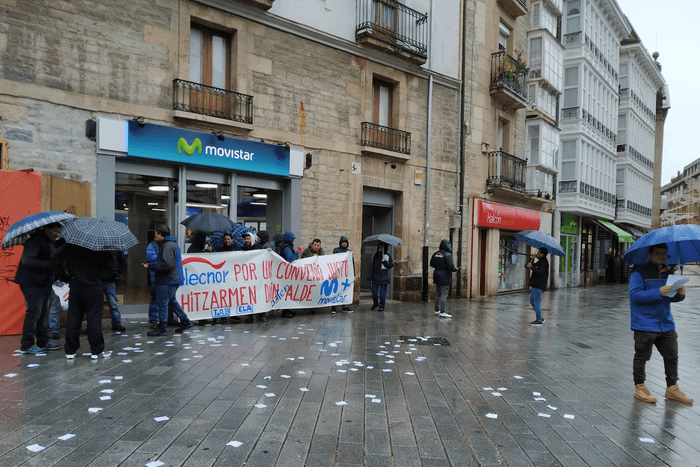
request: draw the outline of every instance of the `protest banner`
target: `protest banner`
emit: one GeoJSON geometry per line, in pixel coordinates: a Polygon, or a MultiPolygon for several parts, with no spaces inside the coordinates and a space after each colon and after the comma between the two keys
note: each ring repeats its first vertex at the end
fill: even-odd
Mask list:
{"type": "Polygon", "coordinates": [[[275,253],[267,250],[252,250],[254,251],[187,254],[182,254],[185,284],[178,289],[177,298],[190,319],[195,320],[246,315],[274,310],[312,308],[352,303],[354,284],[354,266],[351,252],[305,258],[289,263],[275,253]]]}

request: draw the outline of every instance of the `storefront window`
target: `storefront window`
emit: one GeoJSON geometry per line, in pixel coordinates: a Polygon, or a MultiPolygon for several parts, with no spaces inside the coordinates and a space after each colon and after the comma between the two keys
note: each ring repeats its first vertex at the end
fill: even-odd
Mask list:
{"type": "Polygon", "coordinates": [[[500,246],[498,272],[499,277],[498,286],[498,291],[514,290],[523,289],[527,287],[525,263],[526,265],[528,245],[523,242],[519,242],[512,233],[506,232],[502,232],[500,238],[500,246]]]}
{"type": "Polygon", "coordinates": [[[282,192],[278,190],[251,187],[243,186],[239,186],[237,190],[237,221],[257,231],[266,230],[270,233],[270,237],[281,230],[282,218],[282,192]]]}
{"type": "Polygon", "coordinates": [[[171,178],[116,172],[115,177],[115,220],[126,224],[134,235],[138,238],[139,243],[127,251],[127,272],[117,283],[117,294],[123,298],[123,304],[148,303],[150,292],[148,270],[141,265],[146,259],[146,247],[154,238],[154,230],[156,226],[163,224],[173,227],[176,223],[176,211],[178,187],[178,182],[171,178]]]}

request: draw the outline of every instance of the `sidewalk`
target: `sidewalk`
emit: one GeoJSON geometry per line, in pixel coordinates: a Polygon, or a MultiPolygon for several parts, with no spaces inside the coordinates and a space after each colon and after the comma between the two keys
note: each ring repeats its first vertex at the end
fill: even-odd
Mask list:
{"type": "Polygon", "coordinates": [[[112,333],[105,319],[106,348],[113,356],[92,361],[81,353],[89,351],[85,337],[77,359],[68,361],[61,351],[42,356],[12,354],[19,346],[19,336],[0,337],[0,465],[5,466],[293,466],[674,466],[699,465],[700,346],[700,316],[696,307],[700,294],[700,268],[693,266],[684,271],[691,276],[686,301],[672,305],[679,333],[681,389],[699,402],[690,406],[664,400],[664,366],[656,350],[647,367],[647,386],[660,401],[652,405],[634,400],[631,369],[633,346],[626,285],[554,290],[543,295],[544,327],[528,326],[534,318],[526,292],[478,300],[449,300],[452,319],[435,318],[432,305],[389,302],[385,313],[372,312],[364,301],[354,313],[300,313],[293,319],[273,317],[269,322],[196,327],[184,334],[149,339],[145,315],[124,316],[125,334],[112,333]],[[35,453],[27,448],[34,445],[45,448],[35,453]]]}

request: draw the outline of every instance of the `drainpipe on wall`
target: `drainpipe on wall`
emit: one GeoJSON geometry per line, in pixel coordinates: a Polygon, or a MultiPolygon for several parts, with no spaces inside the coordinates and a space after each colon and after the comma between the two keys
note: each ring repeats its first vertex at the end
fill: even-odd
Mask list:
{"type": "Polygon", "coordinates": [[[430,191],[431,169],[431,148],[432,116],[433,77],[432,74],[429,78],[428,109],[427,142],[426,161],[426,195],[423,254],[422,253],[423,264],[422,273],[423,277],[422,298],[423,301],[428,301],[428,283],[429,229],[430,207],[430,191]]]}
{"type": "MultiPolygon", "coordinates": [[[[468,83],[466,78],[467,70],[466,50],[464,49],[467,30],[467,21],[468,9],[463,5],[461,52],[462,68],[461,72],[460,101],[459,156],[458,180],[459,178],[458,207],[457,212],[461,217],[460,226],[458,230],[457,265],[462,266],[463,247],[464,242],[465,204],[464,198],[465,182],[465,173],[466,155],[462,153],[467,137],[467,132],[466,125],[462,122],[465,106],[467,87],[468,84],[471,93],[471,78],[468,83]]],[[[461,299],[462,283],[462,268],[457,270],[456,297],[461,299]]]]}

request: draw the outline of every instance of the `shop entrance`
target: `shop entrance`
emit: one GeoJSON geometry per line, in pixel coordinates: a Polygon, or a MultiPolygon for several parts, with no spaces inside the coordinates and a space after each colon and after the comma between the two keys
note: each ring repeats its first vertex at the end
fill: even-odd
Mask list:
{"type": "MultiPolygon", "coordinates": [[[[372,235],[383,233],[393,234],[393,207],[370,205],[366,204],[363,206],[362,227],[362,238],[372,235]]],[[[361,250],[361,271],[360,280],[361,295],[367,296],[371,294],[371,283],[367,280],[373,257],[377,249],[377,246],[362,245],[361,250]]],[[[392,270],[392,283],[389,284],[387,291],[387,298],[392,297],[393,274],[392,270]]],[[[395,255],[392,247],[389,247],[389,255],[394,259],[395,255]]]]}
{"type": "Polygon", "coordinates": [[[267,230],[270,238],[282,229],[284,214],[284,185],[282,180],[256,178],[235,173],[208,172],[185,167],[165,166],[160,167],[149,165],[124,162],[116,164],[114,200],[115,220],[125,223],[140,242],[129,250],[127,256],[128,272],[117,282],[117,295],[122,296],[124,305],[140,305],[148,303],[150,296],[150,281],[148,270],[141,265],[146,259],[146,248],[154,238],[154,232],[157,225],[166,224],[176,238],[183,253],[187,251],[186,229],[179,223],[189,216],[205,212],[214,212],[228,217],[257,231],[267,230]]]}
{"type": "Polygon", "coordinates": [[[559,284],[568,287],[576,286],[576,281],[575,275],[577,271],[576,256],[578,236],[574,235],[561,234],[560,241],[565,253],[564,257],[560,258],[559,267],[559,284]]]}

